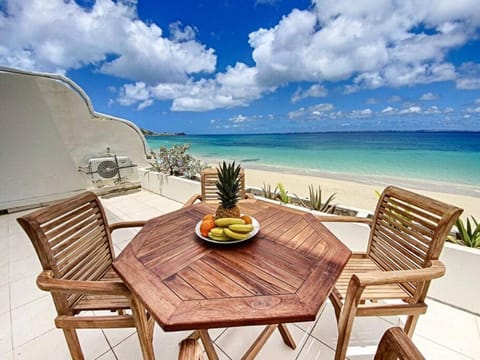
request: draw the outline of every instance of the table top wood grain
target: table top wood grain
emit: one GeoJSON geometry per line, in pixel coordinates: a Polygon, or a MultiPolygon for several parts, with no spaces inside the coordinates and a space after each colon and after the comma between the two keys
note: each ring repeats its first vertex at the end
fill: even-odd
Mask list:
{"type": "Polygon", "coordinates": [[[341,242],[311,214],[264,201],[254,200],[240,204],[241,212],[255,217],[260,222],[260,231],[255,237],[243,243],[226,245],[211,244],[197,237],[194,231],[195,226],[207,213],[214,213],[216,205],[200,203],[150,220],[115,260],[113,266],[134,294],[138,297],[162,328],[167,331],[311,321],[324,303],[351,254],[350,250],[341,242]]]}

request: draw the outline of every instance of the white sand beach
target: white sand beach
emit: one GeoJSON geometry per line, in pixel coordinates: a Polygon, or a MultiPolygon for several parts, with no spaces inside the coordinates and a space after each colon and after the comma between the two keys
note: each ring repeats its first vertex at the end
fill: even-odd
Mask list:
{"type": "MultiPolygon", "coordinates": [[[[289,194],[296,194],[300,196],[308,196],[308,186],[312,183],[316,189],[320,185],[322,189],[322,198],[326,198],[332,193],[336,193],[336,198],[334,203],[351,207],[369,210],[373,212],[377,201],[377,197],[374,191],[382,191],[389,182],[375,184],[371,184],[360,182],[355,182],[354,177],[349,181],[342,179],[315,176],[255,169],[246,167],[246,185],[260,188],[265,184],[270,184],[274,188],[277,183],[282,183],[285,187],[289,194]]],[[[413,182],[407,186],[401,182],[401,186],[441,201],[463,208],[464,212],[461,217],[472,216],[480,220],[480,197],[471,195],[471,193],[462,194],[458,192],[456,186],[446,187],[440,188],[436,185],[432,185],[431,189],[435,189],[436,191],[425,190],[429,188],[427,183],[416,187],[413,182]]]]}

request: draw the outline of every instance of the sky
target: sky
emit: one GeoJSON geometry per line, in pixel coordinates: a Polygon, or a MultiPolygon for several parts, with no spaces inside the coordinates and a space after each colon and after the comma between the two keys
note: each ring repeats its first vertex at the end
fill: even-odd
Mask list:
{"type": "Polygon", "coordinates": [[[382,130],[457,130],[480,131],[480,0],[474,0],[224,0],[117,0],[0,0],[0,65],[33,71],[63,74],[77,83],[88,94],[96,111],[128,119],[143,128],[159,132],[185,132],[189,134],[253,133],[382,130]]]}

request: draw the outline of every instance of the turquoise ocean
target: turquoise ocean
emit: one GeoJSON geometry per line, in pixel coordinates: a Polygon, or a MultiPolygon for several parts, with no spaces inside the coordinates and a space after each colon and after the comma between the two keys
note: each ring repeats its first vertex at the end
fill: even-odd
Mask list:
{"type": "Polygon", "coordinates": [[[196,158],[211,163],[216,163],[220,160],[235,160],[247,168],[253,168],[318,176],[347,179],[369,183],[411,183],[423,184],[423,188],[434,190],[457,190],[462,193],[480,196],[480,132],[398,132],[337,132],[315,133],[216,135],[198,135],[147,137],[147,142],[152,150],[157,151],[161,145],[169,147],[175,144],[191,144],[190,153],[196,158]]]}

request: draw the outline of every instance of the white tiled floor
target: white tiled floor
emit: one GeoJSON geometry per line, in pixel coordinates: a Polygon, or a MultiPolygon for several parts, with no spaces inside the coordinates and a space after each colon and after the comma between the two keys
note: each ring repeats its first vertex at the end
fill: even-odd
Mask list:
{"type": "MultiPolygon", "coordinates": [[[[0,360],[35,359],[61,360],[70,358],[62,332],[54,327],[53,319],[56,313],[50,295],[37,289],[35,279],[41,268],[30,241],[14,220],[23,213],[14,213],[0,216],[0,273],[0,360]]],[[[480,359],[480,317],[458,310],[429,299],[429,311],[420,318],[414,337],[414,341],[427,359],[480,359]]],[[[297,344],[297,349],[293,350],[284,345],[278,332],[274,332],[256,359],[316,360],[333,359],[337,335],[333,308],[328,303],[315,322],[290,324],[289,328],[297,344]]],[[[117,360],[141,359],[137,336],[133,329],[108,329],[104,330],[79,330],[79,336],[86,359],[117,360]]],[[[140,191],[125,195],[102,199],[110,221],[148,219],[179,208],[181,204],[145,191],[140,191]]],[[[347,356],[352,360],[372,359],[382,333],[388,328],[399,323],[399,319],[395,317],[383,318],[363,318],[356,320],[347,356]]],[[[220,359],[239,359],[260,332],[263,327],[248,327],[211,330],[220,359]]],[[[156,325],[154,340],[154,348],[157,359],[176,359],[178,354],[178,342],[189,333],[185,332],[165,333],[156,325]]],[[[115,249],[119,254],[137,231],[132,229],[123,229],[114,232],[115,249]]]]}

